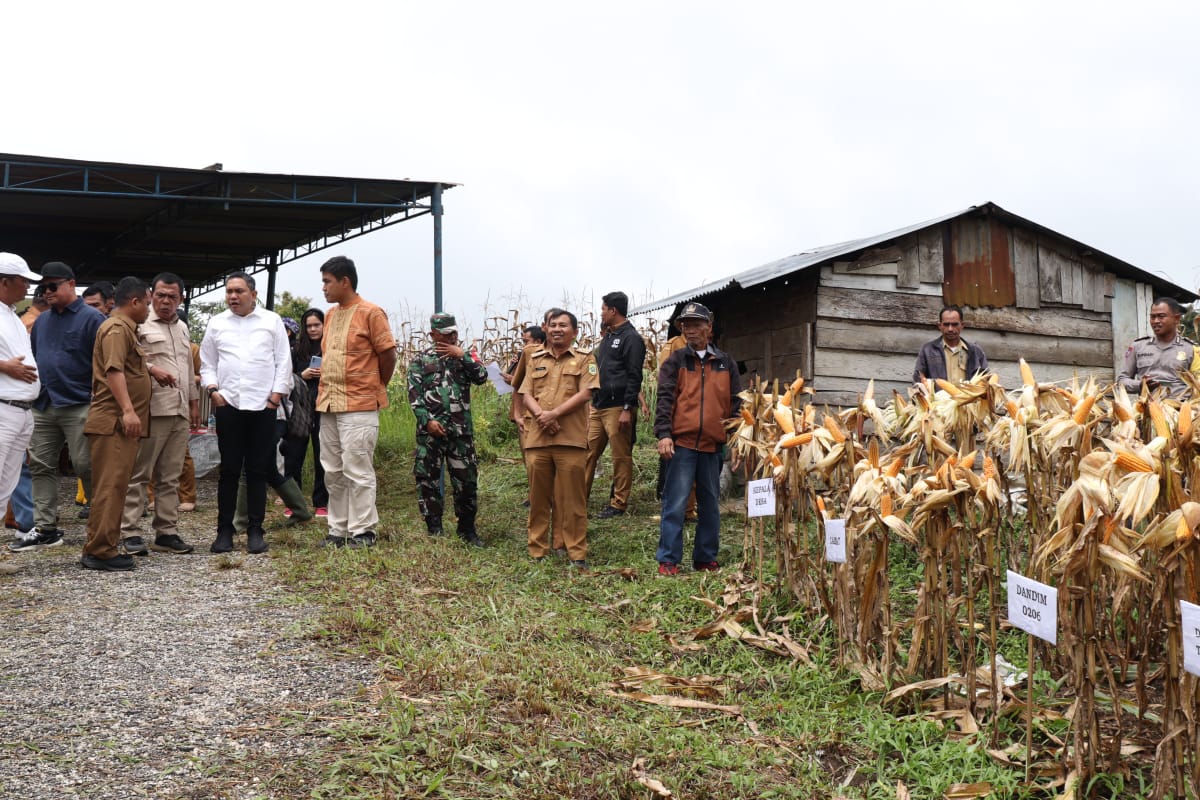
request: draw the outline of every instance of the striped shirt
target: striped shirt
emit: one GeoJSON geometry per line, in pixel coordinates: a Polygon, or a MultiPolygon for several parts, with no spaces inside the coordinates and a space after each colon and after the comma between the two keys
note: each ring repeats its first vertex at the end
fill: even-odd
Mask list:
{"type": "Polygon", "coordinates": [[[315,410],[324,413],[374,411],[388,406],[386,387],[381,380],[379,354],[397,347],[385,312],[378,306],[359,298],[351,307],[334,306],[326,313],[322,350],[321,374],[315,410]]]}

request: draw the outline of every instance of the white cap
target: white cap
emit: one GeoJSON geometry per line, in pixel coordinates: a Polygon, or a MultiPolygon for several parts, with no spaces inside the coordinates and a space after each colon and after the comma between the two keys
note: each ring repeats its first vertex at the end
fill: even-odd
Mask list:
{"type": "Polygon", "coordinates": [[[0,276],[6,276],[10,275],[23,277],[31,281],[40,281],[42,276],[31,271],[28,266],[25,260],[18,255],[6,252],[0,252],[0,276]]]}

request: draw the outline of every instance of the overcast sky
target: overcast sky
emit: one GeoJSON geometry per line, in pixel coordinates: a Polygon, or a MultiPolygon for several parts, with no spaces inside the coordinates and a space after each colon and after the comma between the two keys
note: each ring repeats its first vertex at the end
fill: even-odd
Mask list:
{"type": "MultiPolygon", "coordinates": [[[[7,4],[0,151],[197,168],[221,161],[227,170],[441,180],[463,184],[445,193],[445,305],[475,320],[495,309],[589,302],[617,288],[639,301],[670,294],[818,245],[877,233],[989,201],[1194,290],[1200,282],[1200,258],[1190,240],[1196,212],[1200,5],[1180,3],[772,3],[284,2],[110,3],[7,4]]],[[[339,252],[358,261],[363,295],[400,315],[432,311],[432,224],[425,218],[372,234],[282,268],[279,288],[319,299],[318,263],[339,252]]]]}

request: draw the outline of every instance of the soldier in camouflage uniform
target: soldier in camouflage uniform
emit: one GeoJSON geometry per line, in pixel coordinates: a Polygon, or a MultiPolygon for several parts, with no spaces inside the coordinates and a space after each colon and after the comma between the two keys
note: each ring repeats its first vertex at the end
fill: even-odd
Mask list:
{"type": "Polygon", "coordinates": [[[420,511],[432,536],[442,535],[443,494],[441,479],[443,461],[447,466],[451,481],[459,536],[470,545],[482,548],[483,544],[475,529],[477,506],[477,468],[470,403],[470,386],[483,384],[487,379],[486,368],[459,344],[455,317],[445,312],[432,315],[430,335],[435,347],[413,359],[408,368],[408,395],[416,420],[416,449],[414,467],[420,511]]]}

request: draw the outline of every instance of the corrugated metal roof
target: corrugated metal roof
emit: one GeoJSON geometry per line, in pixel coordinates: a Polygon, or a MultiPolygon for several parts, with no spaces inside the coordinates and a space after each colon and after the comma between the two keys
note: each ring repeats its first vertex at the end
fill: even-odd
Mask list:
{"type": "Polygon", "coordinates": [[[1183,299],[1193,300],[1198,297],[1195,293],[1071,238],[1007,211],[993,203],[988,202],[942,216],[876,235],[825,246],[786,257],[707,284],[635,307],[629,314],[644,313],[696,299],[733,287],[748,288],[824,263],[840,256],[862,250],[981,210],[999,215],[1036,231],[1051,234],[1090,252],[1118,275],[1161,287],[1169,287],[1176,295],[1184,295],[1183,299]]]}

